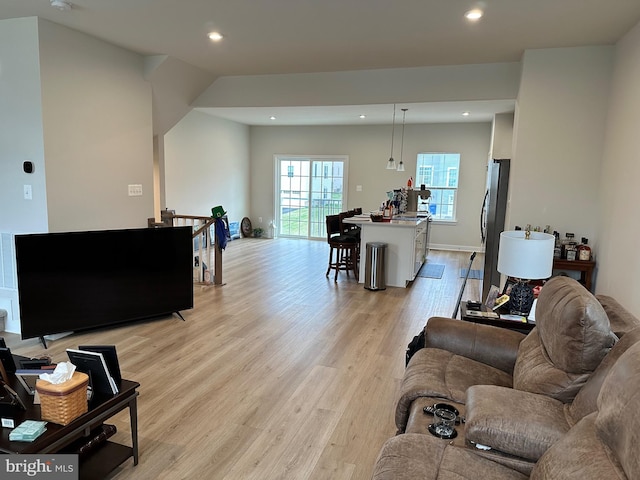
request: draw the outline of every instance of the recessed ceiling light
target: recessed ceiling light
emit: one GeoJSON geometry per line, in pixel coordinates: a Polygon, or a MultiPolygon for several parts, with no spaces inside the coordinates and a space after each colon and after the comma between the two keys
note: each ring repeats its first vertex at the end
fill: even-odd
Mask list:
{"type": "Polygon", "coordinates": [[[360,117],[358,118],[362,119],[366,118],[366,115],[362,114],[358,116],[360,117]]]}
{"type": "Polygon", "coordinates": [[[276,117],[274,116],[270,116],[270,120],[276,120],[276,117]]]}
{"type": "Polygon", "coordinates": [[[64,0],[51,0],[50,2],[51,6],[58,9],[59,10],[63,11],[67,11],[71,10],[72,6],[73,5],[69,2],[64,0]]]}
{"type": "Polygon", "coordinates": [[[216,42],[221,40],[224,38],[222,34],[214,31],[215,32],[210,32],[208,35],[209,39],[216,42]]]}
{"type": "Polygon", "coordinates": [[[471,21],[476,21],[480,19],[483,15],[483,11],[479,9],[473,9],[466,12],[465,15],[466,18],[471,21]]]}
{"type": "Polygon", "coordinates": [[[470,112],[466,111],[461,114],[464,116],[469,116],[470,114],[470,112]]]}

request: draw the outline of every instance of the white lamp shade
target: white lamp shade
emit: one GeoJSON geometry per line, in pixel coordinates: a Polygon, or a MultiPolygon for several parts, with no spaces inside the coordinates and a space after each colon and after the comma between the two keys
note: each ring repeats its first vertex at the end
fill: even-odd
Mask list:
{"type": "Polygon", "coordinates": [[[498,271],[506,276],[522,279],[545,279],[551,276],[553,268],[553,256],[555,239],[553,235],[537,232],[530,232],[529,240],[525,238],[525,231],[505,231],[500,234],[500,240],[498,256],[498,271]]]}

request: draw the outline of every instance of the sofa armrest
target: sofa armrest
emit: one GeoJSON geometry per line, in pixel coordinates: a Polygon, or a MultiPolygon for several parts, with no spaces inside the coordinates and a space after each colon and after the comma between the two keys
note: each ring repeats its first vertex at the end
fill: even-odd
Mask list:
{"type": "Polygon", "coordinates": [[[467,389],[465,437],[467,441],[488,446],[502,452],[536,462],[548,448],[569,431],[570,427],[567,414],[567,406],[558,400],[545,396],[497,386],[485,385],[476,385],[467,389]]]}
{"type": "Polygon", "coordinates": [[[486,364],[508,373],[512,374],[517,356],[519,344],[527,335],[503,328],[442,317],[433,317],[428,320],[425,330],[425,347],[442,349],[486,364]]]}

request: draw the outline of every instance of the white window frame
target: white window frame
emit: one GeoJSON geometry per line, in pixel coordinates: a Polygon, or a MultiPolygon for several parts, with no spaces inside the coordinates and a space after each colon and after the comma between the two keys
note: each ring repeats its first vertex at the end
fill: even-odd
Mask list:
{"type": "Polygon", "coordinates": [[[445,223],[455,223],[457,220],[457,205],[459,184],[460,170],[461,154],[457,152],[420,152],[417,157],[416,178],[416,185],[418,186],[424,183],[426,188],[432,191],[432,197],[430,201],[430,206],[436,204],[436,213],[432,215],[434,221],[445,223]],[[425,160],[424,156],[433,159],[433,156],[442,156],[445,155],[452,155],[457,156],[457,166],[442,166],[439,174],[434,164],[424,164],[425,160]],[[442,203],[443,197],[449,197],[448,192],[453,192],[453,202],[442,203]],[[423,175],[419,175],[422,171],[423,175]],[[455,178],[455,182],[451,181],[455,178]]]}
{"type": "MultiPolygon", "coordinates": [[[[275,219],[279,236],[299,238],[326,239],[326,230],[324,222],[313,222],[310,217],[307,227],[307,234],[290,235],[281,231],[282,225],[280,198],[281,192],[289,192],[291,197],[297,196],[301,198],[306,198],[310,203],[313,199],[313,194],[321,194],[324,199],[331,197],[331,190],[323,185],[322,191],[313,192],[312,185],[313,178],[333,179],[330,169],[323,165],[321,170],[314,177],[313,168],[314,164],[321,163],[328,160],[342,163],[343,169],[342,173],[341,202],[345,209],[348,204],[348,185],[349,155],[309,155],[277,154],[273,156],[275,179],[274,203],[275,219]],[[308,162],[309,166],[308,178],[300,186],[305,190],[282,190],[281,179],[281,161],[290,160],[308,162]]],[[[308,202],[307,207],[311,210],[312,206],[308,202]]]]}

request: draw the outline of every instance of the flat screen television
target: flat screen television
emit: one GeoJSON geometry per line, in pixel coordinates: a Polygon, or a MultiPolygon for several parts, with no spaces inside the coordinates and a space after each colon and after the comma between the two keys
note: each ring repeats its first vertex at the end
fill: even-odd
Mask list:
{"type": "Polygon", "coordinates": [[[166,315],[193,307],[193,255],[192,227],[151,228],[19,235],[15,237],[21,333],[23,339],[71,331],[77,331],[166,315]]]}

